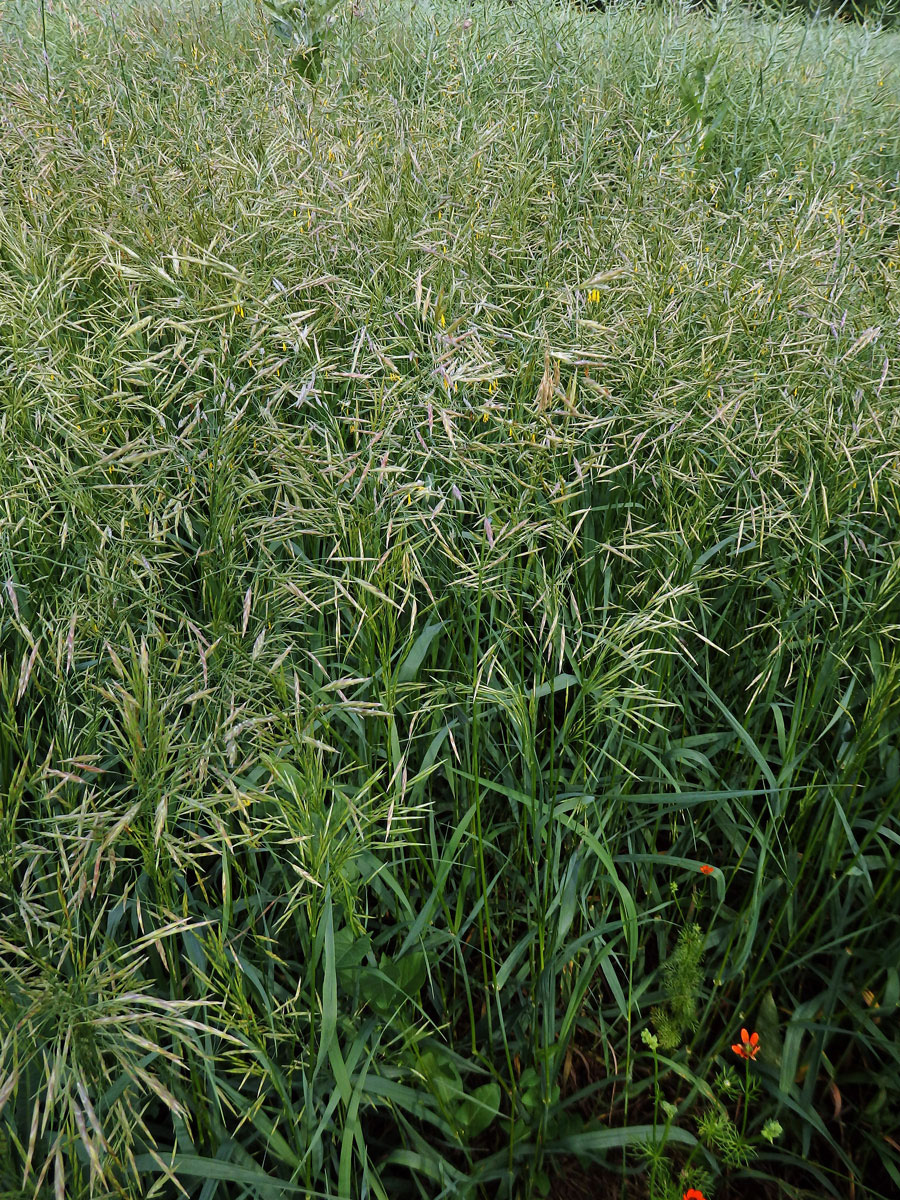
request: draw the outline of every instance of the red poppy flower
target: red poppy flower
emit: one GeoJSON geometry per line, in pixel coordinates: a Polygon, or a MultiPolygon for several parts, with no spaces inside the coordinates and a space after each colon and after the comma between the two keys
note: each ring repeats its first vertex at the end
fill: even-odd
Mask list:
{"type": "Polygon", "coordinates": [[[707,1200],[700,1190],[692,1187],[683,1193],[683,1200],[707,1200]]]}
{"type": "MultiPolygon", "coordinates": [[[[708,876],[714,873],[715,868],[708,864],[703,864],[700,868],[701,873],[708,876]]],[[[691,1189],[695,1191],[697,1189],[691,1189]]]]}
{"type": "Polygon", "coordinates": [[[753,1060],[756,1058],[759,1050],[759,1035],[755,1032],[749,1035],[747,1029],[741,1028],[741,1043],[732,1045],[732,1050],[738,1055],[743,1058],[753,1060]]]}

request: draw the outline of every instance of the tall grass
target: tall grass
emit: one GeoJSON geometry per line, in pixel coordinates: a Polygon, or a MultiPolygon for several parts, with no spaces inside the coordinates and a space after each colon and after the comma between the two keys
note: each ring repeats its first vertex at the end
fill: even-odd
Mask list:
{"type": "Polygon", "coordinates": [[[601,1168],[651,1181],[654,1194],[885,1196],[898,1186],[900,729],[900,344],[900,75],[897,37],[871,29],[624,8],[603,15],[498,3],[356,5],[325,29],[321,70],[296,71],[290,38],[252,3],[48,3],[45,10],[4,4],[0,51],[0,896],[0,1184],[3,1196],[402,1197],[571,1195],[601,1168]],[[739,1027],[761,1032],[750,1104],[733,1100],[739,1027]],[[758,1133],[776,1117],[785,1132],[771,1147],[758,1133]]]}

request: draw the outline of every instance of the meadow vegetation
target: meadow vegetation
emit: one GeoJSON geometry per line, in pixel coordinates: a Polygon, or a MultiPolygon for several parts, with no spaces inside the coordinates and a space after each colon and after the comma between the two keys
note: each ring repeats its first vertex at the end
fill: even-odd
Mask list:
{"type": "Polygon", "coordinates": [[[634,1196],[890,1196],[900,1190],[900,875],[900,38],[872,27],[625,5],[601,14],[544,5],[356,0],[306,26],[247,0],[0,3],[0,1197],[389,1198],[634,1196]]]}

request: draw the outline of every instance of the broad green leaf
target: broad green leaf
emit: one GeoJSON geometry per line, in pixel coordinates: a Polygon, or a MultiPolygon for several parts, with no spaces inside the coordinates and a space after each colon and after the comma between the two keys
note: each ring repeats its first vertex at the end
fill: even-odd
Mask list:
{"type": "MultiPolygon", "coordinates": [[[[217,1159],[188,1154],[169,1155],[159,1155],[166,1167],[177,1175],[220,1180],[253,1189],[262,1197],[276,1197],[286,1194],[296,1195],[308,1194],[302,1186],[280,1180],[262,1171],[223,1162],[217,1159]]],[[[162,1171],[158,1163],[149,1153],[135,1156],[135,1165],[138,1171],[151,1175],[162,1171]]]]}
{"type": "Polygon", "coordinates": [[[401,664],[397,677],[399,683],[408,683],[415,680],[422,663],[433,641],[443,630],[443,622],[434,622],[427,625],[418,636],[401,664]]]}
{"type": "Polygon", "coordinates": [[[466,1138],[474,1138],[486,1129],[498,1115],[502,1090],[497,1082],[489,1082],[477,1088],[457,1105],[454,1119],[466,1138]]]}

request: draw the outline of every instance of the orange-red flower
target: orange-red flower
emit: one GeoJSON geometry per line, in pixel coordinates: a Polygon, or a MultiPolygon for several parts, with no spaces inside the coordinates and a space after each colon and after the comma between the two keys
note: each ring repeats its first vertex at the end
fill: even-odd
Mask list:
{"type": "MultiPolygon", "coordinates": [[[[708,864],[703,864],[700,868],[701,873],[708,876],[714,873],[714,867],[708,864]]],[[[691,1189],[695,1191],[697,1189],[691,1189]]]]}
{"type": "Polygon", "coordinates": [[[732,1050],[738,1055],[743,1058],[753,1060],[756,1058],[759,1050],[759,1036],[757,1032],[749,1034],[747,1030],[743,1028],[741,1030],[741,1043],[732,1045],[732,1050]]]}
{"type": "Polygon", "coordinates": [[[707,1200],[700,1190],[692,1187],[683,1193],[683,1200],[707,1200]]]}

